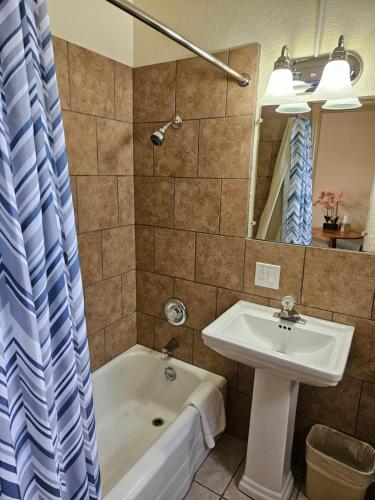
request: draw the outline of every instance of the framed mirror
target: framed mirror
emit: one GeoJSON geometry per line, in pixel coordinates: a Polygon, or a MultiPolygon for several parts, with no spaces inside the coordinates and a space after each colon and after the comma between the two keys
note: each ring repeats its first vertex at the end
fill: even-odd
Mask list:
{"type": "Polygon", "coordinates": [[[332,111],[324,110],[319,102],[312,103],[311,112],[301,115],[284,115],[276,112],[276,106],[263,106],[260,112],[257,157],[252,170],[251,179],[253,194],[250,205],[251,237],[258,239],[287,243],[361,251],[375,252],[375,98],[362,98],[362,108],[332,111]]]}

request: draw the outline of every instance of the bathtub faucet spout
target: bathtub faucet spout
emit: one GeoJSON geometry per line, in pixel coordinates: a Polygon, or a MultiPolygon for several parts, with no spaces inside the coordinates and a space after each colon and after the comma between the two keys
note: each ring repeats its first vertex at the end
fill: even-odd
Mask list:
{"type": "Polygon", "coordinates": [[[161,353],[161,357],[164,359],[168,358],[170,352],[171,352],[177,348],[179,347],[179,343],[177,339],[175,338],[171,338],[168,343],[162,348],[161,353]]]}

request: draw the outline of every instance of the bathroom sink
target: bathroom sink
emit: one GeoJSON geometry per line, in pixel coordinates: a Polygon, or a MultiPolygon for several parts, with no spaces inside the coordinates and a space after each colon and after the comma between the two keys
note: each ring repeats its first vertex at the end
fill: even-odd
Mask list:
{"type": "Polygon", "coordinates": [[[299,386],[299,382],[319,386],[336,386],[342,379],[348,356],[354,331],[353,327],[305,316],[299,316],[293,305],[295,300],[291,297],[283,297],[283,312],[276,309],[243,301],[237,303],[202,331],[205,344],[214,350],[229,358],[254,367],[255,371],[250,418],[248,446],[245,470],[239,485],[239,489],[255,500],[288,500],[292,492],[294,482],[291,467],[291,453],[299,386]],[[293,322],[284,316],[297,320],[293,322]]]}
{"type": "Polygon", "coordinates": [[[206,328],[202,331],[205,344],[225,356],[256,368],[269,368],[288,379],[312,385],[323,386],[332,386],[337,384],[342,378],[347,360],[354,330],[353,327],[310,317],[304,315],[305,324],[295,323],[274,317],[276,309],[243,301],[239,301],[206,328]]]}

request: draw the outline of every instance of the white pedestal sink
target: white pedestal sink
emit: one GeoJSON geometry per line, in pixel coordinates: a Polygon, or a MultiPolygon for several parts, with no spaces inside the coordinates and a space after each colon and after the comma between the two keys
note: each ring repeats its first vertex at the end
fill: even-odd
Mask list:
{"type": "Polygon", "coordinates": [[[342,379],[354,331],[353,327],[305,316],[306,324],[295,323],[273,317],[277,309],[240,301],[202,331],[205,344],[227,357],[255,367],[255,374],[246,464],[245,470],[239,486],[241,490],[255,500],[288,500],[293,488],[293,477],[291,471],[291,455],[299,382],[321,386],[334,386],[342,379]]]}

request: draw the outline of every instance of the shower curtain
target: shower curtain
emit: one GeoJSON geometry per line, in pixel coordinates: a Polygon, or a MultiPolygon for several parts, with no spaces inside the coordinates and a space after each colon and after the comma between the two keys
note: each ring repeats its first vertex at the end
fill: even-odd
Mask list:
{"type": "Polygon", "coordinates": [[[44,499],[99,499],[101,495],[87,338],[83,304],[83,296],[70,185],[46,1],[42,0],[1,0],[0,5],[0,344],[0,496],[2,500],[15,499],[29,500],[44,499]]]}
{"type": "Polygon", "coordinates": [[[312,199],[313,177],[312,137],[311,120],[298,117],[288,119],[284,133],[277,159],[268,198],[260,220],[257,238],[299,244],[310,245],[312,238],[312,199]]]}
{"type": "Polygon", "coordinates": [[[283,193],[283,204],[282,227],[281,242],[310,245],[312,238],[312,182],[313,172],[312,155],[311,124],[310,120],[300,117],[298,117],[293,120],[290,142],[290,167],[284,180],[283,193]]]}

